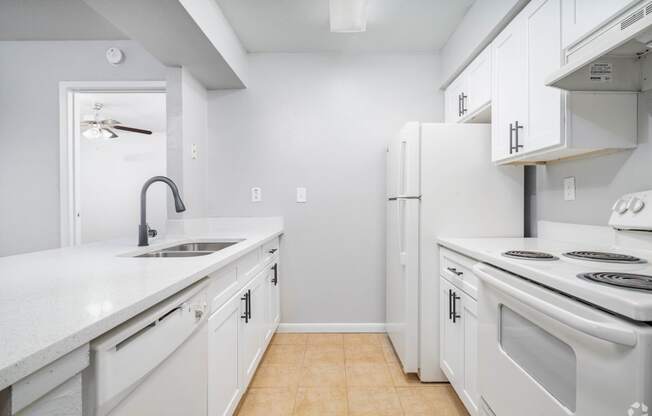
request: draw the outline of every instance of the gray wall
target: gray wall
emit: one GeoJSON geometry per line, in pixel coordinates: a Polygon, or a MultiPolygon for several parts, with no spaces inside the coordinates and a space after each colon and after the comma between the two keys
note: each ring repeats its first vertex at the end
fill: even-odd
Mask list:
{"type": "Polygon", "coordinates": [[[282,321],[288,323],[379,323],[385,320],[385,167],[386,143],[407,120],[441,121],[443,117],[443,99],[438,87],[438,58],[433,55],[256,54],[250,55],[250,84],[247,90],[209,92],[207,183],[208,214],[219,216],[284,216],[286,227],[284,247],[282,321]],[[307,204],[295,204],[295,188],[299,186],[307,187],[307,204]],[[263,202],[250,203],[250,189],[253,185],[262,187],[263,202]]]}
{"type": "Polygon", "coordinates": [[[637,149],[604,156],[557,163],[537,167],[536,196],[536,214],[532,220],[544,220],[596,225],[607,225],[613,203],[621,196],[626,193],[652,189],[652,90],[639,95],[639,143],[637,149]],[[563,177],[576,176],[577,193],[575,201],[563,201],[563,177]]]}
{"type": "Polygon", "coordinates": [[[104,41],[69,42],[0,42],[0,196],[0,256],[58,247],[60,242],[59,172],[59,81],[150,80],[165,80],[165,68],[137,44],[129,41],[104,41]],[[110,46],[118,46],[126,52],[125,64],[116,67],[109,65],[105,58],[105,50],[110,46]]]}

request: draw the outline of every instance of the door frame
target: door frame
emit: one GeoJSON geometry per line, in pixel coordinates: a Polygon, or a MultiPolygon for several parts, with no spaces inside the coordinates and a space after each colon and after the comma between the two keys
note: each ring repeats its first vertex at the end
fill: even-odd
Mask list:
{"type": "Polygon", "coordinates": [[[74,97],[76,93],[153,92],[166,92],[166,81],[61,81],[59,85],[60,129],[59,187],[60,199],[60,242],[61,248],[80,244],[81,238],[81,232],[79,212],[79,159],[78,155],[79,149],[78,137],[74,123],[74,97]]]}

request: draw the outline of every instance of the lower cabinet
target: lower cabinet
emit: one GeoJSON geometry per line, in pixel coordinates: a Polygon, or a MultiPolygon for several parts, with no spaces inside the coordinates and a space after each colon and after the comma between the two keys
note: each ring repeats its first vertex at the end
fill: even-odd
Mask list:
{"type": "Polygon", "coordinates": [[[465,292],[441,276],[440,281],[440,366],[467,409],[471,415],[479,415],[479,402],[480,398],[477,387],[477,301],[465,292]]]}
{"type": "Polygon", "coordinates": [[[261,271],[233,297],[212,314],[208,321],[209,338],[208,345],[208,416],[221,416],[232,415],[255,372],[262,356],[280,321],[279,278],[277,262],[272,262],[261,271]]]}

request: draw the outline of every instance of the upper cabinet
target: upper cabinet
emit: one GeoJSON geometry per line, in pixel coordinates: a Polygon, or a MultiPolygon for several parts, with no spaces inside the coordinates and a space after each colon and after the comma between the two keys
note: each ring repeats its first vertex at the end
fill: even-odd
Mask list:
{"type": "Polygon", "coordinates": [[[562,0],[532,0],[495,39],[492,44],[492,150],[493,160],[497,163],[539,163],[594,153],[602,153],[636,146],[636,119],[637,95],[632,93],[567,93],[545,85],[546,76],[563,65],[562,33],[562,0]]]}
{"type": "Polygon", "coordinates": [[[562,48],[566,49],[572,46],[624,10],[641,0],[562,0],[562,48]]]}
{"type": "Polygon", "coordinates": [[[449,123],[464,122],[486,122],[490,121],[491,87],[491,73],[492,69],[491,54],[491,48],[487,47],[449,86],[445,92],[445,121],[449,123]]]}

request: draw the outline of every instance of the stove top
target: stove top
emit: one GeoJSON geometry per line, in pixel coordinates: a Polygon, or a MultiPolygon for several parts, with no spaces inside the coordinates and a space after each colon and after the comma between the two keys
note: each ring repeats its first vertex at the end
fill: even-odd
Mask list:
{"type": "Polygon", "coordinates": [[[598,262],[621,264],[641,264],[646,263],[646,260],[633,256],[624,254],[596,251],[571,251],[563,253],[563,256],[574,259],[598,262]]]}
{"type": "Polygon", "coordinates": [[[527,260],[544,261],[550,261],[559,260],[559,258],[551,254],[545,252],[524,250],[511,250],[502,253],[503,256],[510,258],[527,260]]]}
{"type": "Polygon", "coordinates": [[[643,290],[648,291],[652,291],[652,275],[648,275],[616,272],[594,272],[590,273],[582,273],[577,275],[579,278],[591,281],[623,288],[643,290]]]}

